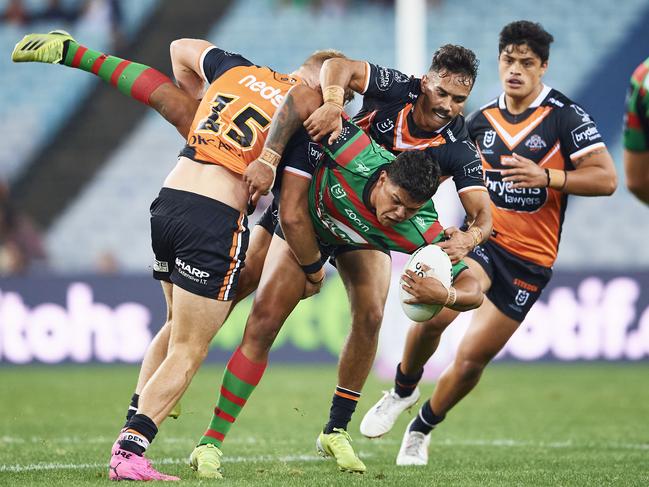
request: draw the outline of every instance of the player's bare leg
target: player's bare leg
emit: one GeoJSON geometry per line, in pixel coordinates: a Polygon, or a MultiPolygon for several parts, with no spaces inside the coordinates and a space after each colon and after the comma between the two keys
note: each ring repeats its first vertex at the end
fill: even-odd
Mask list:
{"type": "Polygon", "coordinates": [[[470,325],[461,342],[454,360],[441,375],[434,390],[432,398],[423,405],[417,416],[407,427],[397,459],[397,465],[426,465],[428,458],[428,445],[430,441],[430,433],[445,417],[448,412],[477,385],[484,369],[504,346],[521,323],[508,317],[498,310],[492,302],[485,298],[481,307],[474,311],[470,325]]]}
{"type": "Polygon", "coordinates": [[[336,262],[350,301],[352,317],[351,329],[341,352],[338,368],[338,382],[331,404],[329,420],[318,438],[317,445],[320,452],[336,457],[339,468],[344,471],[363,472],[367,469],[351,447],[347,427],[361,394],[361,391],[373,364],[378,343],[378,337],[390,282],[391,262],[389,255],[375,250],[358,250],[344,253],[336,257],[336,262]]]}
{"type": "MultiPolygon", "coordinates": [[[[397,365],[394,385],[392,389],[384,393],[383,397],[370,408],[364,416],[360,426],[361,433],[365,436],[372,438],[383,436],[391,430],[400,414],[417,403],[420,397],[420,392],[417,386],[423,374],[423,367],[437,349],[443,332],[460,313],[445,307],[439,314],[430,320],[424,322],[411,324],[407,335],[401,362],[397,365]]],[[[473,274],[478,280],[484,293],[490,286],[490,280],[483,268],[471,258],[463,259],[473,274]]]]}
{"type": "Polygon", "coordinates": [[[232,425],[262,377],[266,366],[270,349],[285,320],[299,302],[303,294],[306,282],[305,274],[298,265],[285,241],[274,235],[270,244],[252,309],[247,321],[241,345],[234,353],[226,366],[221,389],[213,416],[208,427],[190,457],[190,465],[203,477],[210,478],[219,477],[220,448],[232,425]]]}

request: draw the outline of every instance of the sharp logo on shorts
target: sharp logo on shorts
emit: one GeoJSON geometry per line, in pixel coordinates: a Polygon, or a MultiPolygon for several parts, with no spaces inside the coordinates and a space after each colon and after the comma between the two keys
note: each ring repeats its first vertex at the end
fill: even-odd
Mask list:
{"type": "Polygon", "coordinates": [[[154,261],[153,270],[157,272],[169,272],[169,269],[168,262],[160,261],[156,259],[154,261]]]}
{"type": "Polygon", "coordinates": [[[376,124],[376,126],[377,130],[381,133],[386,133],[394,129],[395,125],[393,120],[392,119],[388,119],[376,124]]]}
{"type": "Polygon", "coordinates": [[[394,71],[388,68],[382,67],[378,67],[376,79],[375,80],[377,88],[381,91],[387,91],[393,83],[395,78],[394,71]]]}
{"type": "Polygon", "coordinates": [[[529,292],[523,289],[519,289],[516,296],[515,297],[515,303],[516,305],[521,307],[525,305],[530,296],[529,292]]]}
{"type": "Polygon", "coordinates": [[[308,154],[309,162],[311,166],[316,167],[322,157],[324,152],[320,144],[313,142],[309,142],[308,147],[308,154]]]}
{"type": "Polygon", "coordinates": [[[574,129],[571,133],[573,141],[576,147],[584,146],[598,139],[601,139],[601,136],[597,128],[593,122],[587,122],[574,129]]]}
{"type": "Polygon", "coordinates": [[[330,188],[330,192],[334,198],[339,199],[343,198],[347,196],[347,194],[340,184],[336,184],[330,188]]]}
{"type": "Polygon", "coordinates": [[[547,147],[546,143],[538,134],[534,134],[526,141],[524,145],[529,148],[533,153],[547,147]]]}
{"type": "Polygon", "coordinates": [[[486,148],[491,148],[493,145],[496,139],[496,131],[494,130],[490,130],[486,131],[483,137],[483,146],[486,148]]]}
{"type": "Polygon", "coordinates": [[[485,170],[485,185],[489,192],[492,202],[499,208],[524,212],[534,212],[540,209],[547,201],[547,188],[527,188],[513,189],[513,182],[503,182],[501,172],[496,170],[485,170]]]}
{"type": "Polygon", "coordinates": [[[189,278],[202,284],[206,284],[205,279],[209,277],[210,273],[191,266],[180,259],[176,257],[175,264],[178,269],[179,273],[185,277],[189,278]]]}
{"type": "Polygon", "coordinates": [[[250,74],[240,80],[238,84],[243,85],[252,91],[259,94],[263,99],[270,101],[272,105],[278,108],[284,98],[281,89],[269,85],[263,81],[258,81],[254,75],[250,74]]]}

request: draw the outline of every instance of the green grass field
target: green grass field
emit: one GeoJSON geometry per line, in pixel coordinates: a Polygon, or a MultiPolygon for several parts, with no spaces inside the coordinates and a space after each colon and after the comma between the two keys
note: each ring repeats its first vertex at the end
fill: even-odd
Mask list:
{"type": "MultiPolygon", "coordinates": [[[[180,419],[166,421],[149,453],[161,470],[182,477],[184,486],[219,482],[229,485],[339,485],[343,486],[372,485],[393,486],[448,485],[648,486],[649,478],[649,363],[634,365],[495,365],[490,368],[476,391],[450,414],[446,422],[433,433],[430,464],[425,468],[398,468],[393,464],[404,428],[411,416],[405,415],[387,437],[373,441],[362,439],[357,426],[363,414],[389,385],[370,379],[350,430],[357,450],[369,468],[365,476],[339,473],[334,461],[321,459],[315,454],[314,441],[327,416],[331,393],[335,384],[335,369],[331,366],[272,366],[224,444],[224,481],[198,481],[184,462],[208,421],[222,369],[218,367],[204,367],[183,399],[183,413],[180,419]]],[[[136,368],[130,367],[66,367],[0,368],[0,485],[106,485],[109,449],[118,432],[136,376],[136,368]]],[[[433,387],[427,384],[424,389],[428,395],[433,387]]]]}

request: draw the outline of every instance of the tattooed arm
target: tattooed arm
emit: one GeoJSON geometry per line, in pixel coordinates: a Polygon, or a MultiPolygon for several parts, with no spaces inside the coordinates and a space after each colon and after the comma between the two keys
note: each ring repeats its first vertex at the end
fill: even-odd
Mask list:
{"type": "Polygon", "coordinates": [[[274,184],[275,172],[285,148],[290,138],[308,117],[312,113],[323,103],[320,93],[303,85],[298,85],[290,90],[274,115],[264,147],[260,156],[248,166],[244,174],[244,181],[247,183],[253,205],[257,202],[260,196],[268,193],[274,184]]]}

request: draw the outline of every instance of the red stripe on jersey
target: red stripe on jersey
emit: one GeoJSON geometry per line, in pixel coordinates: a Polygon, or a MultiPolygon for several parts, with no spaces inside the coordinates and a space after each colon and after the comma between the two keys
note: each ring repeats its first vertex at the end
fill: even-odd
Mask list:
{"type": "Polygon", "coordinates": [[[411,252],[419,248],[419,246],[411,242],[396,231],[389,227],[381,225],[375,215],[370,210],[366,208],[363,202],[357,196],[341,174],[339,170],[335,169],[333,171],[336,175],[338,180],[345,190],[350,200],[354,205],[355,209],[378,230],[386,237],[406,251],[411,252]]]}
{"type": "Polygon", "coordinates": [[[83,46],[79,46],[73,58],[71,65],[71,67],[78,68],[82,60],[83,55],[87,52],[87,48],[83,46]]]}
{"type": "Polygon", "coordinates": [[[225,436],[224,434],[219,432],[212,429],[208,429],[204,434],[204,436],[207,436],[215,439],[221,441],[223,441],[225,436]]]}
{"type": "Polygon", "coordinates": [[[96,75],[97,75],[100,69],[107,57],[105,54],[103,54],[97,58],[94,62],[91,68],[91,72],[96,75]]]}
{"type": "Polygon", "coordinates": [[[247,383],[248,384],[256,386],[260,381],[266,367],[266,362],[260,363],[255,363],[251,361],[242,353],[239,347],[235,352],[228,363],[227,367],[228,371],[235,375],[239,379],[247,383]]]}
{"type": "Polygon", "coordinates": [[[638,116],[634,113],[628,112],[627,115],[627,123],[628,127],[632,129],[641,130],[642,128],[640,120],[638,116]]]}
{"type": "Polygon", "coordinates": [[[123,60],[117,66],[112,74],[110,79],[110,83],[114,86],[116,86],[118,82],[119,78],[124,70],[125,70],[127,66],[131,64],[131,61],[123,60]]]}
{"type": "Polygon", "coordinates": [[[246,399],[244,399],[234,394],[228,390],[223,386],[221,386],[220,392],[222,396],[228,400],[229,401],[239,406],[243,407],[246,403],[246,399]]]}
{"type": "Polygon", "coordinates": [[[423,235],[425,240],[428,244],[432,243],[435,239],[443,230],[442,225],[436,220],[428,229],[423,235]]]}
{"type": "Polygon", "coordinates": [[[648,66],[643,63],[639,66],[637,68],[634,72],[632,76],[632,77],[638,84],[642,85],[646,76],[649,72],[649,66],[648,66]]]}
{"type": "Polygon", "coordinates": [[[234,417],[228,414],[221,409],[217,407],[214,410],[214,415],[230,423],[234,423],[235,419],[234,417]]]}
{"type": "Polygon", "coordinates": [[[361,131],[359,137],[341,153],[335,158],[336,162],[341,166],[345,166],[359,154],[364,149],[371,143],[370,139],[365,133],[361,131]]]}

